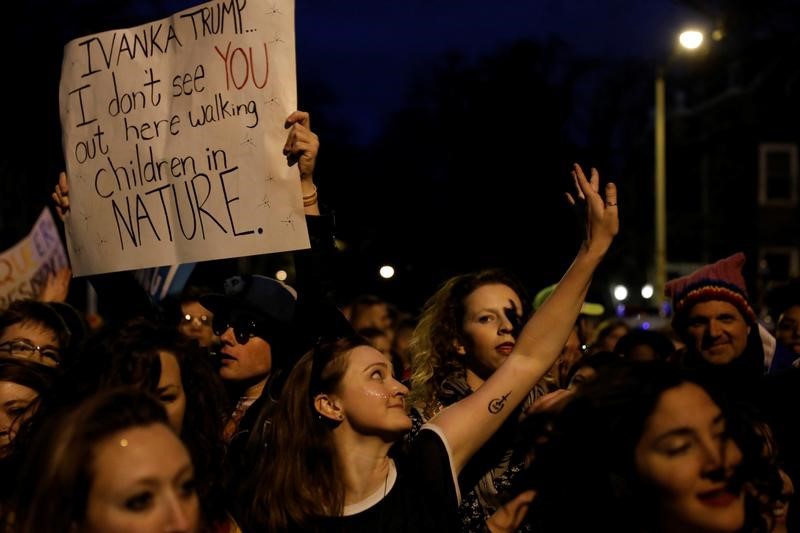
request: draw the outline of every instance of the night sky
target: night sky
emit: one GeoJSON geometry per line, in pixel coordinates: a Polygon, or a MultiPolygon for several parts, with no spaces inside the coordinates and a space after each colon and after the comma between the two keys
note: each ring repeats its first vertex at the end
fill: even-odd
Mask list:
{"type": "MultiPolygon", "coordinates": [[[[311,80],[322,82],[333,91],[334,105],[329,108],[329,119],[353,126],[356,142],[367,143],[376,136],[386,115],[397,109],[408,88],[410,77],[448,54],[456,54],[473,61],[521,39],[544,40],[557,37],[581,55],[616,59],[633,57],[656,61],[663,60],[674,46],[677,32],[690,26],[708,28],[709,20],[679,2],[667,0],[517,0],[498,2],[475,0],[412,0],[401,2],[362,0],[331,1],[327,0],[299,0],[296,4],[297,65],[300,82],[311,80]]],[[[191,7],[197,2],[172,0],[165,12],[191,7]]],[[[298,99],[302,107],[304,96],[301,92],[298,99]]],[[[260,0],[269,5],[272,0],[260,0]]]]}
{"type": "Polygon", "coordinates": [[[606,0],[602,1],[522,0],[498,2],[466,0],[388,2],[364,0],[338,2],[301,0],[297,5],[296,22],[299,75],[323,79],[335,92],[340,104],[335,108],[336,119],[356,124],[358,140],[372,139],[381,118],[397,106],[407,88],[409,75],[449,53],[457,53],[472,61],[520,39],[544,40],[553,37],[561,39],[580,54],[610,58],[633,57],[659,59],[667,56],[674,43],[677,31],[690,25],[702,25],[708,23],[683,5],[667,0],[606,0]]]}

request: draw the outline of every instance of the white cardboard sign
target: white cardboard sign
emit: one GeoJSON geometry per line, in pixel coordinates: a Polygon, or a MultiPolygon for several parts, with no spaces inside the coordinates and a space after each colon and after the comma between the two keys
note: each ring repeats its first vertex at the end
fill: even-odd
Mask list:
{"type": "Polygon", "coordinates": [[[296,107],[296,81],[293,0],[216,0],[175,14],[168,18],[132,28],[105,32],[73,40],[66,45],[59,93],[63,143],[69,179],[71,212],[66,223],[68,250],[75,276],[309,248],[297,168],[288,166],[282,151],[286,138],[285,119],[296,107]]]}

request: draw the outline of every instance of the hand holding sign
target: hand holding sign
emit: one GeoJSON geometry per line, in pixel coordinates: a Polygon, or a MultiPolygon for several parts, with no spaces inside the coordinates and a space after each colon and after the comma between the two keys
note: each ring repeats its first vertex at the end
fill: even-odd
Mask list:
{"type": "Polygon", "coordinates": [[[303,196],[303,203],[306,215],[319,215],[317,188],[313,181],[313,174],[319,147],[319,137],[310,130],[310,116],[307,112],[295,111],[286,119],[285,126],[289,131],[283,151],[287,158],[288,166],[298,165],[301,179],[301,188],[303,196]]]}
{"type": "Polygon", "coordinates": [[[59,175],[59,179],[51,196],[55,204],[57,212],[62,222],[64,222],[68,213],[70,207],[69,204],[69,197],[68,182],[66,173],[63,170],[59,175]]]}
{"type": "Polygon", "coordinates": [[[287,156],[289,166],[299,163],[300,176],[302,181],[310,181],[312,178],[319,146],[318,136],[311,131],[310,116],[307,112],[295,111],[286,119],[285,125],[290,131],[282,152],[287,156]]]}

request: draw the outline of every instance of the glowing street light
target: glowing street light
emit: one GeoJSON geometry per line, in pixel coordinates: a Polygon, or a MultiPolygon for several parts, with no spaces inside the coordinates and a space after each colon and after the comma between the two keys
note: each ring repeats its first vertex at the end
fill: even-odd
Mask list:
{"type": "Polygon", "coordinates": [[[687,49],[692,50],[696,49],[702,45],[704,39],[704,35],[702,32],[695,30],[689,30],[682,32],[679,36],[679,41],[682,46],[687,49]]]}
{"type": "Polygon", "coordinates": [[[280,281],[285,281],[288,277],[288,273],[284,270],[278,270],[275,274],[275,279],[279,280],[280,281]]]}
{"type": "Polygon", "coordinates": [[[380,267],[379,272],[380,276],[385,279],[389,279],[393,277],[395,273],[395,269],[390,265],[384,265],[380,267]]]}

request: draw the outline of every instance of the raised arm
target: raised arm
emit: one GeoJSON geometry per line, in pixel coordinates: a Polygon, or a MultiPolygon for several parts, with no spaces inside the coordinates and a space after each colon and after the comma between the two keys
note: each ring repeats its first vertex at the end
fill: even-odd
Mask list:
{"type": "Polygon", "coordinates": [[[290,129],[283,151],[290,166],[297,163],[300,171],[301,185],[304,206],[306,215],[320,215],[317,198],[317,189],[313,179],[316,158],[319,148],[318,136],[311,131],[310,117],[307,112],[295,111],[286,120],[285,127],[290,129]]]}
{"type": "Polygon", "coordinates": [[[59,179],[51,196],[55,204],[57,213],[62,221],[63,223],[65,221],[70,209],[68,180],[66,174],[63,170],[59,175],[59,179]]]}
{"type": "Polygon", "coordinates": [[[593,168],[589,181],[576,163],[573,171],[580,199],[586,202],[587,236],[574,261],[551,296],[523,327],[512,352],[502,366],[475,392],[444,410],[430,422],[443,431],[450,446],[456,471],[460,471],[476,451],[485,443],[553,364],[564,345],[578,315],[594,271],[604,256],[618,230],[617,190],[612,182],[605,186],[605,200],[599,191],[599,175],[593,168]]]}
{"type": "Polygon", "coordinates": [[[65,266],[56,271],[48,274],[46,281],[37,297],[38,300],[44,302],[66,302],[69,292],[69,288],[72,277],[72,273],[69,266],[65,266]]]}

